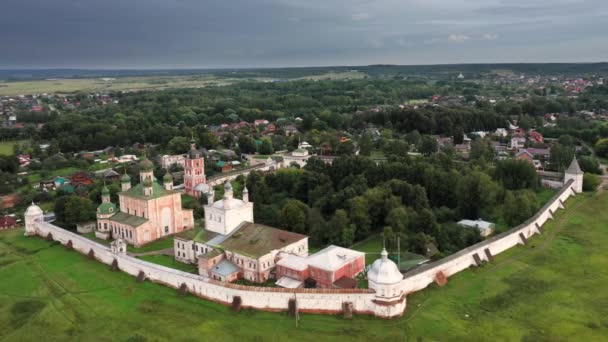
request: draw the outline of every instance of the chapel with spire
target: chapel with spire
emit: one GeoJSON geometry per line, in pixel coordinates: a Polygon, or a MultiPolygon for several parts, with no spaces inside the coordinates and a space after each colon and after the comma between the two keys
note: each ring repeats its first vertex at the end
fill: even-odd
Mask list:
{"type": "Polygon", "coordinates": [[[193,211],[189,209],[182,209],[181,194],[173,189],[173,179],[169,171],[163,176],[162,185],[156,180],[153,173],[154,165],[150,160],[145,157],[139,164],[139,184],[132,186],[131,179],[126,172],[121,178],[121,191],[118,195],[119,199],[118,205],[112,203],[109,189],[104,185],[102,192],[102,202],[97,209],[97,225],[95,233],[98,238],[107,239],[114,238],[122,238],[128,243],[137,247],[168,235],[176,234],[194,227],[193,211]]]}

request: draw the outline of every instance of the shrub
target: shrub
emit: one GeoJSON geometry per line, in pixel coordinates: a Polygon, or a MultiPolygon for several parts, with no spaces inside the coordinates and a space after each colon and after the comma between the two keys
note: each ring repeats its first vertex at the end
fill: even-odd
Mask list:
{"type": "Polygon", "coordinates": [[[601,182],[600,178],[597,175],[593,174],[586,173],[584,174],[583,183],[583,191],[595,191],[601,182]]]}

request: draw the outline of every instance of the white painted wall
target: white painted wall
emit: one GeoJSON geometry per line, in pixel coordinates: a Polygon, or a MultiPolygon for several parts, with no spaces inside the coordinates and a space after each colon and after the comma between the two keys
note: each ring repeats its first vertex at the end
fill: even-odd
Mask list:
{"type": "MultiPolygon", "coordinates": [[[[113,254],[110,248],[43,221],[41,215],[37,217],[26,217],[26,235],[37,234],[44,237],[51,232],[53,239],[64,244],[71,240],[74,249],[86,255],[92,248],[97,259],[106,264],[111,264],[116,258],[120,270],[134,276],[142,270],[148,279],[178,289],[182,284],[186,284],[190,292],[198,296],[224,303],[231,303],[234,296],[241,296],[242,306],[265,310],[282,311],[287,309],[289,300],[295,298],[300,310],[321,313],[337,313],[342,311],[342,303],[353,302],[353,311],[385,317],[401,316],[405,309],[405,298],[389,303],[373,290],[297,289],[286,289],[251,287],[220,283],[205,277],[180,271],[134,258],[124,254],[113,254]],[[384,301],[385,305],[377,304],[384,301]]],[[[539,233],[537,226],[541,226],[552,217],[553,213],[563,207],[562,203],[575,194],[572,188],[573,180],[567,182],[560,192],[534,216],[521,225],[503,233],[465,249],[436,262],[425,265],[405,274],[404,279],[398,284],[396,293],[410,293],[423,289],[433,282],[437,273],[441,271],[447,277],[466,269],[475,264],[473,256],[476,252],[481,260],[487,260],[484,250],[488,249],[493,256],[524,242],[519,235],[521,233],[527,238],[539,233]]],[[[384,290],[395,291],[395,283],[384,290]]]]}

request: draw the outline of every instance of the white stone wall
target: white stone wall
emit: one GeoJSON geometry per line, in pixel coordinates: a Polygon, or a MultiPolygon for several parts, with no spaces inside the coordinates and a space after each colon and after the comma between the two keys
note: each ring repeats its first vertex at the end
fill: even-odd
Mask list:
{"type": "Polygon", "coordinates": [[[254,287],[245,287],[237,285],[223,284],[202,276],[188,273],[148,262],[123,254],[113,254],[108,247],[100,244],[51,224],[39,220],[34,223],[36,234],[44,237],[51,232],[53,239],[64,244],[71,240],[73,248],[80,253],[87,254],[92,249],[97,259],[102,262],[109,265],[116,259],[120,270],[135,277],[142,271],[149,280],[175,288],[179,288],[182,284],[186,284],[190,293],[219,302],[226,304],[232,303],[234,295],[241,297],[243,307],[250,307],[263,310],[280,311],[287,310],[289,300],[296,298],[300,310],[305,311],[323,313],[341,313],[343,302],[352,302],[355,312],[374,314],[375,305],[372,301],[376,297],[372,290],[358,290],[352,291],[344,290],[300,289],[296,290],[254,287]]]}
{"type": "Polygon", "coordinates": [[[71,240],[74,249],[86,255],[92,248],[97,259],[106,264],[110,264],[116,259],[120,270],[134,276],[138,275],[140,271],[145,273],[147,279],[178,289],[182,284],[186,284],[190,292],[198,296],[229,305],[236,295],[242,299],[242,306],[264,310],[279,311],[287,310],[289,299],[296,299],[300,311],[323,313],[340,313],[344,302],[352,302],[354,312],[370,314],[385,317],[401,316],[405,309],[406,298],[402,297],[390,303],[380,295],[385,289],[385,296],[411,293],[422,289],[434,282],[437,273],[441,272],[447,277],[466,269],[475,264],[474,254],[478,255],[480,260],[487,260],[486,249],[494,256],[505,250],[523,243],[520,233],[527,239],[538,233],[538,228],[551,218],[554,212],[563,207],[563,202],[575,194],[572,188],[573,181],[568,181],[561,191],[533,217],[521,225],[506,232],[474,245],[436,262],[425,265],[407,273],[401,282],[384,288],[376,286],[377,294],[372,290],[300,289],[287,289],[250,287],[216,282],[205,277],[180,271],[134,258],[124,254],[113,254],[109,247],[99,244],[81,236],[44,222],[41,214],[38,218],[26,217],[26,235],[37,234],[44,237],[51,232],[53,239],[64,244],[71,240]]]}
{"type": "Polygon", "coordinates": [[[546,221],[552,218],[554,212],[563,207],[563,203],[571,196],[576,195],[571,186],[572,182],[568,182],[557,195],[534,216],[522,224],[508,231],[469,247],[438,261],[425,265],[405,274],[403,280],[399,287],[407,294],[423,289],[435,281],[437,273],[441,272],[447,277],[464,270],[476,264],[474,256],[476,253],[481,261],[489,261],[485,251],[487,248],[493,257],[494,256],[510,248],[523,243],[520,233],[527,239],[540,232],[537,227],[542,227],[546,221]]]}

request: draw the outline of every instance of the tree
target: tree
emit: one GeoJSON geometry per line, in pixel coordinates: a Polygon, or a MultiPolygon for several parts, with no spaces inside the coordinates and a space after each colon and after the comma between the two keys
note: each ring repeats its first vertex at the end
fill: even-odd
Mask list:
{"type": "Polygon", "coordinates": [[[344,230],[349,228],[348,217],[346,211],[342,209],[337,209],[330,220],[326,230],[328,243],[342,245],[342,234],[344,230]]]}
{"type": "Polygon", "coordinates": [[[550,152],[550,161],[552,165],[556,170],[560,171],[564,171],[568,166],[571,162],[574,156],[574,148],[570,146],[566,146],[559,143],[556,143],[552,145],[550,152]]]}
{"type": "Polygon", "coordinates": [[[482,212],[487,213],[494,209],[500,188],[487,174],[478,171],[474,171],[459,180],[457,187],[458,207],[460,212],[465,218],[476,219],[480,217],[482,212]]]}
{"type": "Polygon", "coordinates": [[[459,126],[454,129],[454,133],[453,140],[454,144],[462,144],[464,140],[464,133],[465,135],[463,128],[460,126],[459,126]]]}
{"type": "Polygon", "coordinates": [[[274,151],[272,144],[272,143],[269,138],[265,138],[261,140],[261,144],[258,147],[258,152],[263,155],[269,155],[273,153],[274,151]]]}
{"type": "Polygon", "coordinates": [[[408,212],[405,207],[400,206],[391,210],[388,215],[386,219],[386,223],[391,227],[394,232],[406,232],[409,222],[408,212]]]}
{"type": "Polygon", "coordinates": [[[506,189],[513,190],[517,190],[527,188],[535,189],[539,186],[538,175],[533,165],[527,161],[524,160],[508,159],[497,162],[494,174],[494,178],[501,183],[506,189]]]}
{"type": "Polygon", "coordinates": [[[604,138],[597,141],[595,145],[595,149],[597,154],[602,157],[608,157],[608,138],[604,138]]]}
{"type": "Polygon", "coordinates": [[[355,233],[356,239],[362,239],[368,236],[371,228],[371,220],[368,211],[368,204],[366,200],[363,196],[359,196],[352,198],[349,202],[350,212],[350,221],[354,224],[355,228],[355,233]]]}
{"type": "Polygon", "coordinates": [[[327,222],[326,222],[318,208],[313,208],[308,211],[308,215],[307,219],[309,228],[308,234],[313,245],[322,245],[325,239],[325,234],[327,222]]]}
{"type": "Polygon", "coordinates": [[[426,156],[429,156],[436,152],[438,148],[438,144],[436,140],[432,136],[426,135],[422,137],[422,139],[419,150],[419,152],[426,156]]]}
{"type": "Polygon", "coordinates": [[[280,212],[278,220],[280,227],[285,229],[291,231],[299,233],[306,233],[306,220],[308,213],[308,206],[300,201],[296,200],[288,200],[280,212]]]}
{"type": "Polygon", "coordinates": [[[189,150],[190,143],[188,138],[180,136],[176,136],[171,139],[168,144],[168,148],[171,152],[175,154],[179,154],[184,153],[189,150]]]}
{"type": "Polygon", "coordinates": [[[68,199],[65,203],[65,218],[64,222],[69,226],[74,226],[78,223],[86,222],[95,219],[95,210],[93,202],[90,199],[77,196],[68,196],[68,199]]]}
{"type": "Polygon", "coordinates": [[[508,225],[515,226],[523,222],[534,214],[538,206],[537,199],[535,193],[529,190],[524,190],[515,192],[507,191],[505,193],[503,209],[503,215],[508,225]]]}
{"type": "Polygon", "coordinates": [[[487,140],[479,139],[472,142],[471,146],[470,157],[471,160],[479,160],[483,158],[486,161],[492,161],[494,157],[494,152],[491,146],[487,140]]]}
{"type": "Polygon", "coordinates": [[[373,143],[371,138],[369,134],[363,134],[359,142],[360,154],[361,155],[365,156],[369,156],[371,154],[373,147],[373,143]]]}
{"type": "Polygon", "coordinates": [[[240,135],[238,138],[238,144],[240,149],[242,153],[252,154],[256,152],[256,144],[254,139],[247,135],[240,135]]]}
{"type": "Polygon", "coordinates": [[[597,175],[593,174],[585,173],[583,177],[583,191],[587,191],[592,192],[590,191],[595,191],[597,188],[601,183],[601,179],[597,175]]]}

